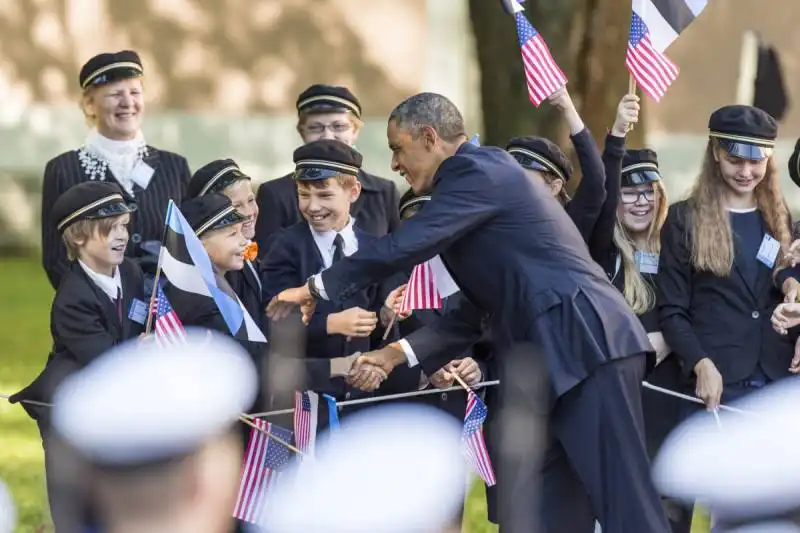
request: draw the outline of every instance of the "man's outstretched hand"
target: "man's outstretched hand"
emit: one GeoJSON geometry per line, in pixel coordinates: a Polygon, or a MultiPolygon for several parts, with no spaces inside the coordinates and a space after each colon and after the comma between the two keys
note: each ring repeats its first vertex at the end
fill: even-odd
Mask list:
{"type": "Polygon", "coordinates": [[[316,301],[311,295],[307,284],[303,286],[284,290],[272,299],[268,305],[266,311],[269,318],[275,321],[281,320],[287,316],[298,306],[300,306],[303,317],[304,324],[308,324],[315,309],[316,305],[316,301]]]}
{"type": "Polygon", "coordinates": [[[367,352],[359,356],[352,368],[347,380],[350,385],[363,390],[363,387],[368,387],[374,378],[377,370],[386,375],[391,373],[394,368],[406,361],[406,357],[402,349],[396,348],[390,345],[375,351],[367,352]]]}

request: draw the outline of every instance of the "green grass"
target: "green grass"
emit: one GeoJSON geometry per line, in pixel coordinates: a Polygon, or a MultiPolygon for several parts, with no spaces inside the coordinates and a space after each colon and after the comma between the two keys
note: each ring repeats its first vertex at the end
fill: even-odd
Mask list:
{"type": "MultiPolygon", "coordinates": [[[[38,259],[5,259],[0,261],[0,358],[0,393],[14,393],[36,376],[43,366],[50,348],[49,311],[53,295],[38,259]]],[[[0,399],[0,477],[10,488],[19,512],[18,533],[32,533],[48,521],[41,443],[36,425],[20,407],[0,399]]],[[[470,492],[464,515],[465,533],[495,533],[498,529],[487,521],[483,485],[477,482],[470,492]]],[[[707,521],[701,516],[695,522],[693,533],[703,533],[708,531],[707,521]]]]}
{"type": "MultiPolygon", "coordinates": [[[[37,259],[3,259],[0,264],[0,393],[13,393],[29,383],[41,370],[49,352],[51,341],[49,331],[49,310],[53,292],[37,259]]],[[[35,532],[39,526],[49,521],[46,499],[41,442],[36,425],[20,407],[0,399],[0,477],[10,489],[17,507],[19,523],[16,532],[21,533],[35,532]]]]}

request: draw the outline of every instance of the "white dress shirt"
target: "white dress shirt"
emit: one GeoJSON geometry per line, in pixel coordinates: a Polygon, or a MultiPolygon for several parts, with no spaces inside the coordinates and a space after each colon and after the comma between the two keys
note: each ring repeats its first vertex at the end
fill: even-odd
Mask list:
{"type": "Polygon", "coordinates": [[[118,296],[122,297],[122,289],[120,273],[118,266],[115,270],[113,276],[108,276],[98,273],[93,270],[83,262],[79,260],[79,263],[81,267],[89,277],[110,299],[113,304],[118,296]]]}
{"type": "Polygon", "coordinates": [[[333,261],[335,247],[334,242],[337,234],[341,235],[343,239],[343,251],[345,256],[350,256],[358,250],[358,242],[353,228],[354,220],[351,216],[348,222],[342,230],[338,232],[331,230],[321,232],[317,231],[310,227],[314,241],[323,259],[324,268],[329,268],[333,261]]]}
{"type": "MultiPolygon", "coordinates": [[[[318,232],[312,229],[312,233],[315,242],[322,256],[325,268],[330,267],[333,261],[334,241],[337,232],[333,231],[322,232],[318,232]]],[[[353,218],[351,217],[347,225],[339,232],[342,236],[344,240],[344,250],[345,256],[350,256],[358,250],[358,243],[353,230],[353,218]]],[[[413,351],[410,345],[404,338],[398,341],[405,354],[410,367],[414,367],[418,364],[418,360],[413,351]]],[[[328,297],[323,284],[321,274],[314,275],[314,283],[322,298],[328,301],[328,297]]]]}

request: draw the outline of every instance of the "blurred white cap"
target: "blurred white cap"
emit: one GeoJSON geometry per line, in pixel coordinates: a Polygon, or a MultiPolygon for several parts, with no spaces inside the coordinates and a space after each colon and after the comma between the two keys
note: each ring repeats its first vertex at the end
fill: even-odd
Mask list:
{"type": "Polygon", "coordinates": [[[453,417],[429,407],[400,405],[373,408],[345,419],[341,431],[318,447],[316,460],[304,463],[281,480],[267,500],[264,530],[270,533],[416,533],[439,532],[457,516],[464,497],[466,469],[460,442],[461,426],[453,417]]]}
{"type": "Polygon", "coordinates": [[[16,525],[17,513],[11,494],[9,490],[4,483],[0,479],[0,533],[12,533],[16,525]]]}
{"type": "Polygon", "coordinates": [[[800,505],[800,417],[797,412],[800,401],[800,382],[794,377],[753,393],[734,405],[748,414],[742,414],[720,411],[720,426],[710,413],[699,413],[677,428],[664,444],[653,466],[653,479],[663,494],[687,501],[698,500],[710,506],[713,512],[725,517],[747,517],[768,516],[794,509],[800,505]]]}
{"type": "Polygon", "coordinates": [[[54,395],[53,426],[65,440],[90,462],[105,466],[130,466],[169,459],[194,451],[204,443],[228,430],[242,412],[253,403],[257,388],[257,377],[254,365],[246,351],[236,342],[226,337],[197,331],[187,331],[187,344],[160,346],[152,341],[141,343],[135,340],[116,347],[64,381],[54,395]]]}

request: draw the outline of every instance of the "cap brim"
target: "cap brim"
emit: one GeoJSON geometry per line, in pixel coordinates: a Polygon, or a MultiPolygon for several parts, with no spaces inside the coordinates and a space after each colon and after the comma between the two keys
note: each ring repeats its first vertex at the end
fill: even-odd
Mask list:
{"type": "Polygon", "coordinates": [[[355,175],[341,170],[335,170],[312,167],[298,168],[294,174],[294,179],[297,181],[318,181],[325,180],[339,176],[348,175],[355,175]]]}
{"type": "Polygon", "coordinates": [[[553,171],[542,164],[532,158],[519,154],[513,154],[513,156],[523,168],[545,172],[551,172],[553,171]]]}
{"type": "Polygon", "coordinates": [[[139,208],[136,203],[119,202],[119,203],[110,204],[101,208],[94,214],[86,218],[93,219],[106,218],[134,212],[139,208]]]}
{"type": "Polygon", "coordinates": [[[772,147],[767,147],[746,143],[723,139],[718,139],[719,144],[733,157],[753,161],[760,161],[771,156],[774,150],[772,147]]]}
{"type": "Polygon", "coordinates": [[[644,170],[646,171],[630,172],[632,173],[623,174],[621,182],[621,186],[625,187],[642,185],[659,181],[662,179],[661,175],[657,172],[650,170],[644,170]]]}
{"type": "Polygon", "coordinates": [[[233,210],[228,213],[221,217],[220,217],[211,224],[205,223],[196,231],[197,236],[199,237],[209,231],[217,230],[246,221],[249,218],[234,210],[233,210]]]}
{"type": "Polygon", "coordinates": [[[84,84],[83,90],[107,84],[126,79],[141,77],[144,74],[142,70],[131,67],[119,67],[104,72],[91,78],[89,82],[84,84]]]}

